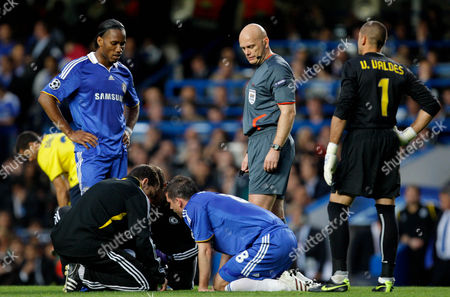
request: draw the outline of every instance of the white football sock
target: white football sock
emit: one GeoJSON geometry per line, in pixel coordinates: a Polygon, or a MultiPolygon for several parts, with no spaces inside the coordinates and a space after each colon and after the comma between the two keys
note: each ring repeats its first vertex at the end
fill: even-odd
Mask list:
{"type": "Polygon", "coordinates": [[[348,278],[348,271],[343,271],[337,270],[333,275],[331,278],[331,280],[335,283],[341,283],[345,280],[344,279],[348,278]]]}
{"type": "Polygon", "coordinates": [[[243,278],[233,281],[226,286],[225,291],[288,291],[290,290],[287,285],[280,281],[276,279],[269,279],[257,280],[246,278],[243,278]]]}

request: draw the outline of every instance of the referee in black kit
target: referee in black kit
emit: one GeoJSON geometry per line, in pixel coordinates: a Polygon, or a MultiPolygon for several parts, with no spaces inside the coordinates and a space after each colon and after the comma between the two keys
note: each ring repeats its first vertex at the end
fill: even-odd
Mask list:
{"type": "Polygon", "coordinates": [[[382,23],[375,21],[368,21],[361,27],[358,40],[358,52],[360,56],[351,59],[345,63],[342,74],[341,91],[331,124],[330,138],[324,163],[324,176],[327,183],[333,187],[328,208],[329,222],[338,222],[338,228],[329,234],[332,256],[333,274],[330,281],[311,291],[327,292],[346,291],[350,288],[347,266],[347,252],[349,243],[348,210],[355,197],[360,196],[374,198],[381,227],[380,247],[382,258],[382,272],[374,291],[389,292],[393,290],[395,261],[398,239],[398,232],[395,214],[395,198],[399,196],[400,184],[399,166],[386,174],[382,169],[384,162],[394,158],[400,146],[404,146],[426,127],[440,109],[440,105],[423,83],[416,78],[409,69],[384,56],[381,52],[387,38],[387,30],[382,23]],[[396,130],[396,113],[403,95],[410,95],[422,108],[412,125],[403,131],[396,130]],[[344,127],[348,132],[343,142],[340,162],[336,166],[337,160],[336,153],[344,127]]]}
{"type": "Polygon", "coordinates": [[[158,284],[163,284],[162,291],[166,289],[165,271],[161,266],[150,235],[150,202],[148,196],[155,196],[161,189],[157,172],[151,167],[147,165],[139,165],[131,171],[127,177],[122,179],[109,179],[99,182],[88,190],[73,208],[65,207],[59,209],[55,215],[55,226],[50,234],[54,248],[66,270],[65,292],[73,292],[83,290],[104,290],[137,291],[155,290],[158,284]]]}

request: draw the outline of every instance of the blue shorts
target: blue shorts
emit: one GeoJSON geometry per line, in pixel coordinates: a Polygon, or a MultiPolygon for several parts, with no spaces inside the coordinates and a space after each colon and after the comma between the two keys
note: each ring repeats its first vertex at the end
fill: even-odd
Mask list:
{"type": "Polygon", "coordinates": [[[127,174],[127,152],[125,149],[121,155],[112,157],[106,157],[93,154],[89,154],[86,152],[76,152],[75,154],[77,170],[77,173],[81,194],[82,195],[92,186],[98,182],[108,178],[124,178],[127,174]]]}
{"type": "Polygon", "coordinates": [[[293,232],[286,227],[275,230],[263,235],[256,239],[252,246],[238,254],[233,256],[219,271],[219,274],[225,281],[230,282],[240,278],[263,279],[269,278],[273,279],[278,277],[285,271],[290,268],[295,259],[291,257],[297,248],[297,241],[293,232]]]}
{"type": "Polygon", "coordinates": [[[70,200],[70,204],[71,206],[75,206],[77,202],[78,202],[81,197],[81,193],[79,184],[76,185],[69,189],[70,200]]]}

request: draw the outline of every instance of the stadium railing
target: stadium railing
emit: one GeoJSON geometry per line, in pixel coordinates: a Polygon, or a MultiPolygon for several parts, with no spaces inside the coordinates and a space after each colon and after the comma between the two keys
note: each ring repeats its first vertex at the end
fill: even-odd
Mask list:
{"type": "MultiPolygon", "coordinates": [[[[270,43],[272,48],[281,50],[280,54],[281,54],[289,61],[295,52],[302,47],[314,52],[314,54],[319,59],[326,51],[334,49],[342,42],[341,40],[331,41],[307,40],[271,40],[270,43]]],[[[138,90],[141,90],[156,83],[166,76],[173,78],[175,68],[192,58],[196,53],[192,49],[190,49],[182,53],[179,58],[172,62],[145,79],[138,87],[138,90]]],[[[388,40],[386,47],[390,52],[394,52],[399,46],[404,45],[413,48],[420,48],[425,55],[430,49],[450,48],[450,40],[444,40],[438,41],[428,40],[424,42],[420,42],[413,40],[388,40]]],[[[213,50],[220,51],[217,47],[220,43],[214,40],[198,52],[197,53],[206,53],[213,50]]],[[[238,52],[237,58],[246,64],[240,50],[238,42],[234,46],[237,54],[238,52]]],[[[442,70],[438,68],[436,68],[437,74],[450,74],[447,68],[442,70]]],[[[349,41],[353,46],[354,50],[356,47],[356,43],[353,39],[349,41]]]]}
{"type": "MultiPolygon", "coordinates": [[[[164,117],[166,120],[156,125],[164,135],[178,142],[180,138],[188,128],[193,128],[199,133],[203,135],[209,135],[214,129],[218,128],[222,129],[231,137],[241,126],[241,118],[243,110],[242,104],[243,98],[242,93],[247,80],[226,80],[222,81],[202,80],[167,80],[165,88],[165,95],[168,99],[169,105],[164,108],[164,117]],[[228,90],[228,94],[234,97],[233,101],[240,105],[231,105],[223,109],[224,114],[227,120],[221,123],[213,124],[206,121],[191,123],[182,121],[180,104],[181,100],[178,95],[180,90],[187,86],[195,88],[197,95],[197,112],[201,115],[206,116],[209,106],[213,105],[213,100],[210,95],[212,89],[219,86],[224,87],[228,90]]],[[[328,81],[313,80],[303,84],[297,84],[297,91],[302,99],[306,96],[324,98],[322,109],[325,120],[320,123],[316,124],[304,119],[295,121],[292,132],[294,135],[299,128],[308,127],[317,135],[324,126],[330,123],[329,119],[334,111],[334,107],[333,103],[338,94],[340,84],[340,80],[328,81]],[[318,93],[314,93],[316,89],[318,93]]],[[[450,79],[430,79],[425,83],[428,87],[433,88],[450,87],[450,79]]],[[[441,136],[447,144],[450,140],[450,118],[445,118],[444,122],[447,127],[445,131],[441,136]]],[[[142,111],[141,124],[137,131],[144,132],[148,124],[148,120],[145,119],[145,111],[142,111]]],[[[301,104],[297,108],[298,116],[306,118],[308,113],[307,108],[301,104]]],[[[409,126],[412,120],[408,117],[399,119],[398,126],[403,127],[409,126]]],[[[407,114],[407,110],[404,105],[399,107],[407,114]]]]}
{"type": "MultiPolygon", "coordinates": [[[[186,80],[168,80],[165,85],[165,96],[170,104],[174,105],[182,103],[179,97],[180,90],[184,87],[193,87],[196,91],[197,101],[196,103],[200,105],[212,105],[213,101],[211,93],[215,87],[225,87],[227,90],[227,94],[231,102],[235,104],[243,104],[243,91],[248,80],[225,80],[221,81],[188,79],[186,80]]],[[[334,80],[326,81],[315,79],[309,81],[304,83],[297,82],[297,92],[300,98],[320,97],[331,103],[333,103],[337,97],[340,87],[340,80],[334,80]]],[[[450,78],[433,78],[425,82],[425,85],[430,88],[441,88],[450,87],[450,78]]],[[[448,66],[448,73],[450,73],[450,66],[448,66]]]]}
{"type": "MultiPolygon", "coordinates": [[[[176,80],[170,79],[165,82],[164,94],[170,104],[164,108],[164,119],[171,119],[160,124],[163,134],[177,137],[183,134],[186,129],[193,126],[202,133],[207,133],[218,127],[225,126],[226,133],[232,133],[240,123],[239,119],[242,114],[243,91],[247,82],[245,79],[216,81],[208,80],[176,80]],[[197,112],[202,115],[206,115],[209,106],[213,105],[212,93],[215,87],[226,87],[230,105],[223,110],[226,118],[231,119],[221,124],[210,124],[205,122],[197,123],[181,123],[179,90],[187,86],[195,87],[197,97],[197,112]]],[[[323,110],[324,116],[330,117],[334,110],[333,104],[338,96],[340,85],[340,80],[324,81],[313,79],[305,83],[298,82],[297,91],[300,98],[318,97],[324,99],[323,110]]],[[[289,60],[299,48],[306,48],[311,52],[313,57],[320,58],[325,52],[336,48],[343,41],[339,40],[334,41],[302,40],[293,41],[289,40],[271,40],[271,47],[277,50],[289,60]]],[[[430,41],[420,42],[412,40],[389,40],[386,45],[387,51],[394,52],[400,45],[405,45],[411,48],[419,48],[424,55],[431,49],[450,48],[450,41],[430,41]]],[[[433,68],[434,74],[440,77],[428,80],[425,84],[431,88],[441,88],[450,87],[450,63],[440,63],[433,68]]],[[[174,68],[193,56],[193,52],[185,52],[175,62],[168,65],[147,79],[142,85],[141,89],[163,74],[172,73],[174,68]]],[[[306,120],[302,120],[295,123],[293,132],[302,127],[309,126],[316,133],[325,125],[330,123],[325,122],[318,125],[314,125],[306,120]]],[[[300,105],[297,112],[302,115],[307,115],[307,111],[305,106],[300,105]]],[[[408,119],[399,122],[399,126],[409,125],[408,119]]],[[[411,70],[416,74],[418,69],[417,64],[411,66],[411,70]]],[[[450,140],[448,127],[443,136],[450,140]]],[[[237,43],[235,45],[237,54],[241,52],[237,43]]],[[[237,55],[237,59],[244,60],[243,55],[237,55]]],[[[352,39],[350,43],[356,45],[352,39]]],[[[449,118],[444,122],[448,124],[449,118]]]]}

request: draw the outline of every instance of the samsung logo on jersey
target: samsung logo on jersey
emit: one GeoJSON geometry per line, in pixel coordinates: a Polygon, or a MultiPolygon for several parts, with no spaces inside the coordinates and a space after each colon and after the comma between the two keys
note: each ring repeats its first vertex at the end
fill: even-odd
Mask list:
{"type": "Polygon", "coordinates": [[[95,100],[111,100],[118,101],[122,102],[123,98],[123,95],[110,93],[95,93],[95,100]]]}

